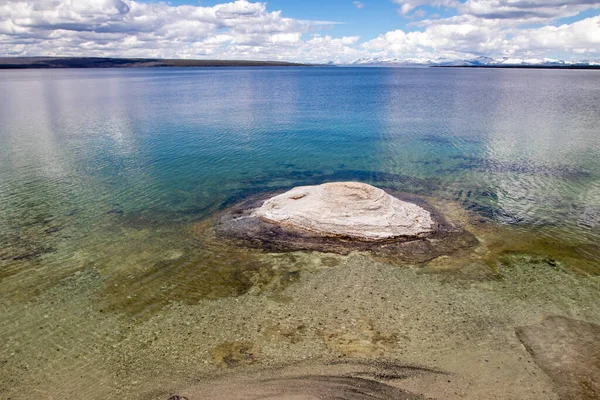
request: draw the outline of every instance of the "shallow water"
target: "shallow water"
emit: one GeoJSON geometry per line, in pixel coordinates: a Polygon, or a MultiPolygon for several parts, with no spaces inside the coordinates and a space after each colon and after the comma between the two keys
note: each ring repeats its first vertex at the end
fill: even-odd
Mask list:
{"type": "MultiPolygon", "coordinates": [[[[310,300],[309,288],[316,283],[353,282],[362,289],[390,277],[412,283],[430,295],[410,315],[435,309],[431,303],[451,294],[464,303],[464,329],[470,334],[481,320],[491,336],[503,336],[507,328],[552,312],[599,322],[597,293],[600,268],[600,75],[598,71],[316,68],[270,68],[8,71],[0,72],[0,331],[0,360],[5,366],[0,377],[0,393],[23,399],[36,391],[41,398],[83,392],[90,398],[142,395],[156,367],[171,385],[176,374],[185,383],[196,375],[227,369],[215,352],[244,347],[226,344],[252,342],[262,353],[251,363],[264,364],[334,355],[376,357],[394,355],[397,347],[423,351],[412,337],[422,326],[400,333],[394,322],[384,322],[386,305],[361,289],[347,294],[379,318],[370,322],[354,317],[354,332],[339,333],[332,315],[360,313],[352,301],[335,299],[341,306],[310,300]],[[343,256],[314,253],[273,254],[232,246],[213,237],[210,228],[215,213],[259,193],[338,180],[357,180],[422,196],[475,234],[482,244],[472,252],[409,268],[391,260],[375,260],[366,255],[343,256]],[[185,315],[209,333],[187,342],[182,334],[185,315]],[[288,315],[304,320],[283,330],[272,327],[288,315]],[[372,262],[380,276],[357,274],[372,262]],[[281,353],[292,340],[293,352],[281,353]]],[[[381,283],[382,297],[398,296],[391,282],[381,283]]]]}

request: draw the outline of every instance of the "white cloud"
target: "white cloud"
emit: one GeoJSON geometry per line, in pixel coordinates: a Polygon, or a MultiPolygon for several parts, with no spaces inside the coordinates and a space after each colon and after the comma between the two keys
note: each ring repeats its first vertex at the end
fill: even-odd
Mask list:
{"type": "MultiPolygon", "coordinates": [[[[308,41],[302,41],[303,35],[331,27],[335,22],[319,21],[306,21],[283,17],[280,11],[268,12],[265,3],[240,0],[216,5],[212,7],[192,6],[172,6],[166,3],[144,3],[132,0],[0,0],[0,54],[11,55],[35,55],[151,57],[195,57],[210,56],[222,58],[236,58],[248,56],[258,59],[274,58],[279,59],[301,60],[310,50],[305,48],[308,41]],[[295,53],[289,49],[296,45],[302,50],[295,53]]],[[[335,48],[343,54],[345,43],[335,48]]]]}
{"type": "Polygon", "coordinates": [[[364,49],[377,50],[389,57],[402,57],[419,58],[426,54],[431,58],[436,59],[440,57],[449,58],[467,58],[474,57],[480,54],[488,54],[501,48],[505,35],[495,23],[482,23],[474,18],[467,18],[457,17],[453,23],[452,19],[444,20],[444,23],[430,25],[423,31],[410,32],[406,33],[401,30],[389,32],[363,44],[364,49]]]}
{"type": "MultiPolygon", "coordinates": [[[[284,17],[281,11],[268,11],[266,3],[240,0],[210,6],[173,6],[163,2],[149,3],[133,0],[0,0],[0,55],[35,55],[245,59],[265,59],[310,62],[347,62],[358,58],[383,57],[426,59],[451,58],[468,58],[478,56],[542,57],[561,53],[566,58],[600,58],[600,17],[592,17],[567,25],[522,29],[522,23],[546,22],[599,6],[596,0],[467,0],[464,4],[454,0],[395,0],[402,13],[413,18],[421,18],[425,15],[424,6],[454,9],[458,15],[440,19],[432,14],[428,20],[421,20],[413,31],[397,29],[361,43],[359,36],[335,37],[318,33],[334,26],[336,22],[300,20],[284,17]]],[[[360,7],[358,0],[354,5],[360,7]]]]}
{"type": "Polygon", "coordinates": [[[510,54],[514,53],[519,54],[524,53],[535,56],[541,56],[550,51],[560,52],[568,49],[576,54],[584,54],[598,57],[600,46],[600,16],[596,16],[569,24],[558,26],[547,26],[536,29],[529,29],[521,30],[512,37],[506,44],[506,52],[510,54]]]}
{"type": "Polygon", "coordinates": [[[460,3],[456,0],[394,0],[394,3],[398,4],[401,6],[399,10],[400,14],[405,16],[407,15],[418,7],[425,5],[436,7],[441,8],[439,7],[452,8],[457,8],[460,3]]]}
{"type": "Polygon", "coordinates": [[[600,57],[600,16],[589,18],[570,24],[527,29],[507,28],[497,20],[482,19],[472,16],[459,16],[440,20],[427,22],[427,28],[421,32],[405,32],[401,30],[389,32],[362,44],[366,50],[377,52],[381,56],[392,57],[417,58],[427,57],[431,59],[443,58],[467,58],[485,55],[497,57],[508,56],[520,58],[542,58],[554,53],[570,53],[576,60],[583,54],[592,57],[600,57]]]}
{"type": "Polygon", "coordinates": [[[422,18],[426,13],[424,6],[448,9],[458,15],[440,19],[438,15],[432,15],[429,20],[422,20],[415,24],[421,27],[423,31],[411,32],[397,31],[384,34],[362,45],[365,49],[376,50],[381,56],[407,58],[415,57],[446,58],[466,58],[484,55],[496,57],[545,57],[549,55],[558,54],[568,59],[578,59],[583,54],[593,57],[600,57],[600,29],[598,17],[587,18],[570,24],[557,27],[549,24],[560,18],[574,16],[585,10],[600,8],[600,3],[596,0],[467,0],[463,2],[456,0],[394,0],[400,7],[398,11],[403,16],[413,18],[422,18]],[[546,25],[539,28],[520,28],[526,24],[537,24],[546,25]]]}
{"type": "Polygon", "coordinates": [[[519,23],[526,21],[531,22],[546,22],[558,18],[576,15],[580,12],[592,8],[600,8],[600,3],[596,0],[467,0],[463,2],[456,0],[392,0],[401,7],[398,11],[401,15],[406,16],[423,6],[428,6],[447,9],[454,9],[460,15],[469,15],[482,18],[493,19],[514,20],[519,23]]]}
{"type": "Polygon", "coordinates": [[[498,0],[468,0],[457,7],[460,13],[486,18],[499,19],[514,19],[520,21],[533,19],[543,21],[575,15],[584,10],[591,8],[599,8],[600,4],[595,0],[498,0]]]}
{"type": "Polygon", "coordinates": [[[364,8],[364,4],[362,2],[358,1],[353,1],[354,6],[359,9],[360,9],[364,8]]]}

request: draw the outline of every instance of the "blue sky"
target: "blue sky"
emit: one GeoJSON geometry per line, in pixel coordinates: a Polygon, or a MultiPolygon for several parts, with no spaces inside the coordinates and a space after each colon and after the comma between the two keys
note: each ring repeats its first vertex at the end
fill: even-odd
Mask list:
{"type": "MultiPolygon", "coordinates": [[[[415,26],[411,27],[407,25],[420,19],[403,17],[398,11],[398,4],[384,0],[364,0],[357,3],[363,4],[361,9],[351,0],[272,0],[266,2],[268,11],[276,11],[281,10],[285,17],[297,19],[330,21],[339,23],[326,32],[333,36],[350,36],[359,35],[364,39],[372,39],[384,32],[400,29],[407,30],[423,30],[415,26]]],[[[172,0],[167,3],[174,5],[194,5],[213,6],[223,1],[209,0],[198,1],[190,0],[172,0]]],[[[456,15],[452,10],[442,7],[423,6],[421,8],[427,11],[427,15],[438,14],[444,17],[456,15]]],[[[160,1],[146,1],[157,3],[160,1]]]]}
{"type": "Polygon", "coordinates": [[[0,56],[88,56],[275,60],[345,64],[365,60],[373,60],[414,63],[468,59],[484,56],[516,62],[537,62],[544,59],[563,59],[568,61],[593,60],[600,62],[600,2],[593,0],[271,0],[260,2],[245,0],[173,0],[166,2],[153,0],[0,0],[0,56]]]}

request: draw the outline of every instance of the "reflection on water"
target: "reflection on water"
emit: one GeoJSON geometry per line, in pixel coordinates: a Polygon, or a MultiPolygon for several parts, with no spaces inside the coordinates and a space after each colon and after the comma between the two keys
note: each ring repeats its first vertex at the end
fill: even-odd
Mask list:
{"type": "MultiPolygon", "coordinates": [[[[552,312],[598,321],[597,279],[600,268],[600,137],[596,134],[600,113],[600,75],[593,71],[293,68],[278,69],[196,69],[5,71],[0,74],[0,340],[0,363],[6,366],[0,376],[0,394],[22,399],[37,391],[43,399],[78,393],[85,398],[107,398],[119,393],[142,395],[152,375],[168,379],[192,379],[193,373],[213,373],[224,367],[214,360],[215,349],[253,349],[252,363],[266,364],[320,357],[430,354],[432,360],[467,337],[506,337],[506,328],[552,312]],[[441,210],[470,229],[482,243],[473,253],[438,259],[423,268],[402,268],[393,260],[375,260],[365,255],[271,254],[231,246],[212,237],[210,224],[216,212],[257,193],[335,180],[357,180],[427,197],[441,210]],[[432,301],[442,302],[457,320],[444,323],[432,301]],[[426,323],[410,318],[426,314],[426,323]],[[460,307],[445,298],[456,298],[460,307]]],[[[222,355],[234,360],[245,355],[222,355]]]]}

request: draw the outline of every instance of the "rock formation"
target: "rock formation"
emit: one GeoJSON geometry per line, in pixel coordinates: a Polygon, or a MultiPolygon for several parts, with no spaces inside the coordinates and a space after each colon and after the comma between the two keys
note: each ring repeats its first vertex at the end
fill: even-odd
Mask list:
{"type": "Polygon", "coordinates": [[[254,212],[254,216],[275,224],[308,231],[318,236],[333,237],[345,237],[363,240],[378,240],[399,237],[416,237],[433,232],[433,223],[430,213],[418,205],[399,200],[380,189],[364,183],[354,182],[335,182],[314,186],[300,186],[267,200],[254,212]]]}
{"type": "MultiPolygon", "coordinates": [[[[400,400],[425,400],[425,397],[403,388],[405,381],[419,382],[426,386],[439,380],[448,381],[445,372],[420,366],[403,365],[390,362],[370,362],[351,361],[347,362],[331,362],[323,364],[300,364],[238,375],[229,374],[217,379],[200,382],[182,390],[182,395],[171,395],[167,400],[179,400],[201,398],[208,398],[216,400],[233,400],[280,399],[285,400],[332,399],[363,400],[381,399],[400,400]]],[[[154,399],[161,400],[167,397],[150,397],[154,399]]]]}
{"type": "Polygon", "coordinates": [[[561,400],[600,400],[600,325],[561,316],[548,316],[542,321],[536,324],[516,328],[516,334],[539,367],[555,382],[556,388],[561,400]]]}
{"type": "Polygon", "coordinates": [[[336,182],[313,186],[302,186],[274,196],[266,194],[257,196],[223,211],[216,222],[215,231],[220,237],[238,241],[243,245],[260,248],[270,251],[285,251],[312,250],[345,254],[354,250],[368,251],[386,256],[392,256],[395,260],[405,262],[424,262],[439,256],[475,246],[478,242],[474,236],[463,229],[448,222],[432,207],[418,197],[383,190],[364,183],[352,182],[336,182]]]}

